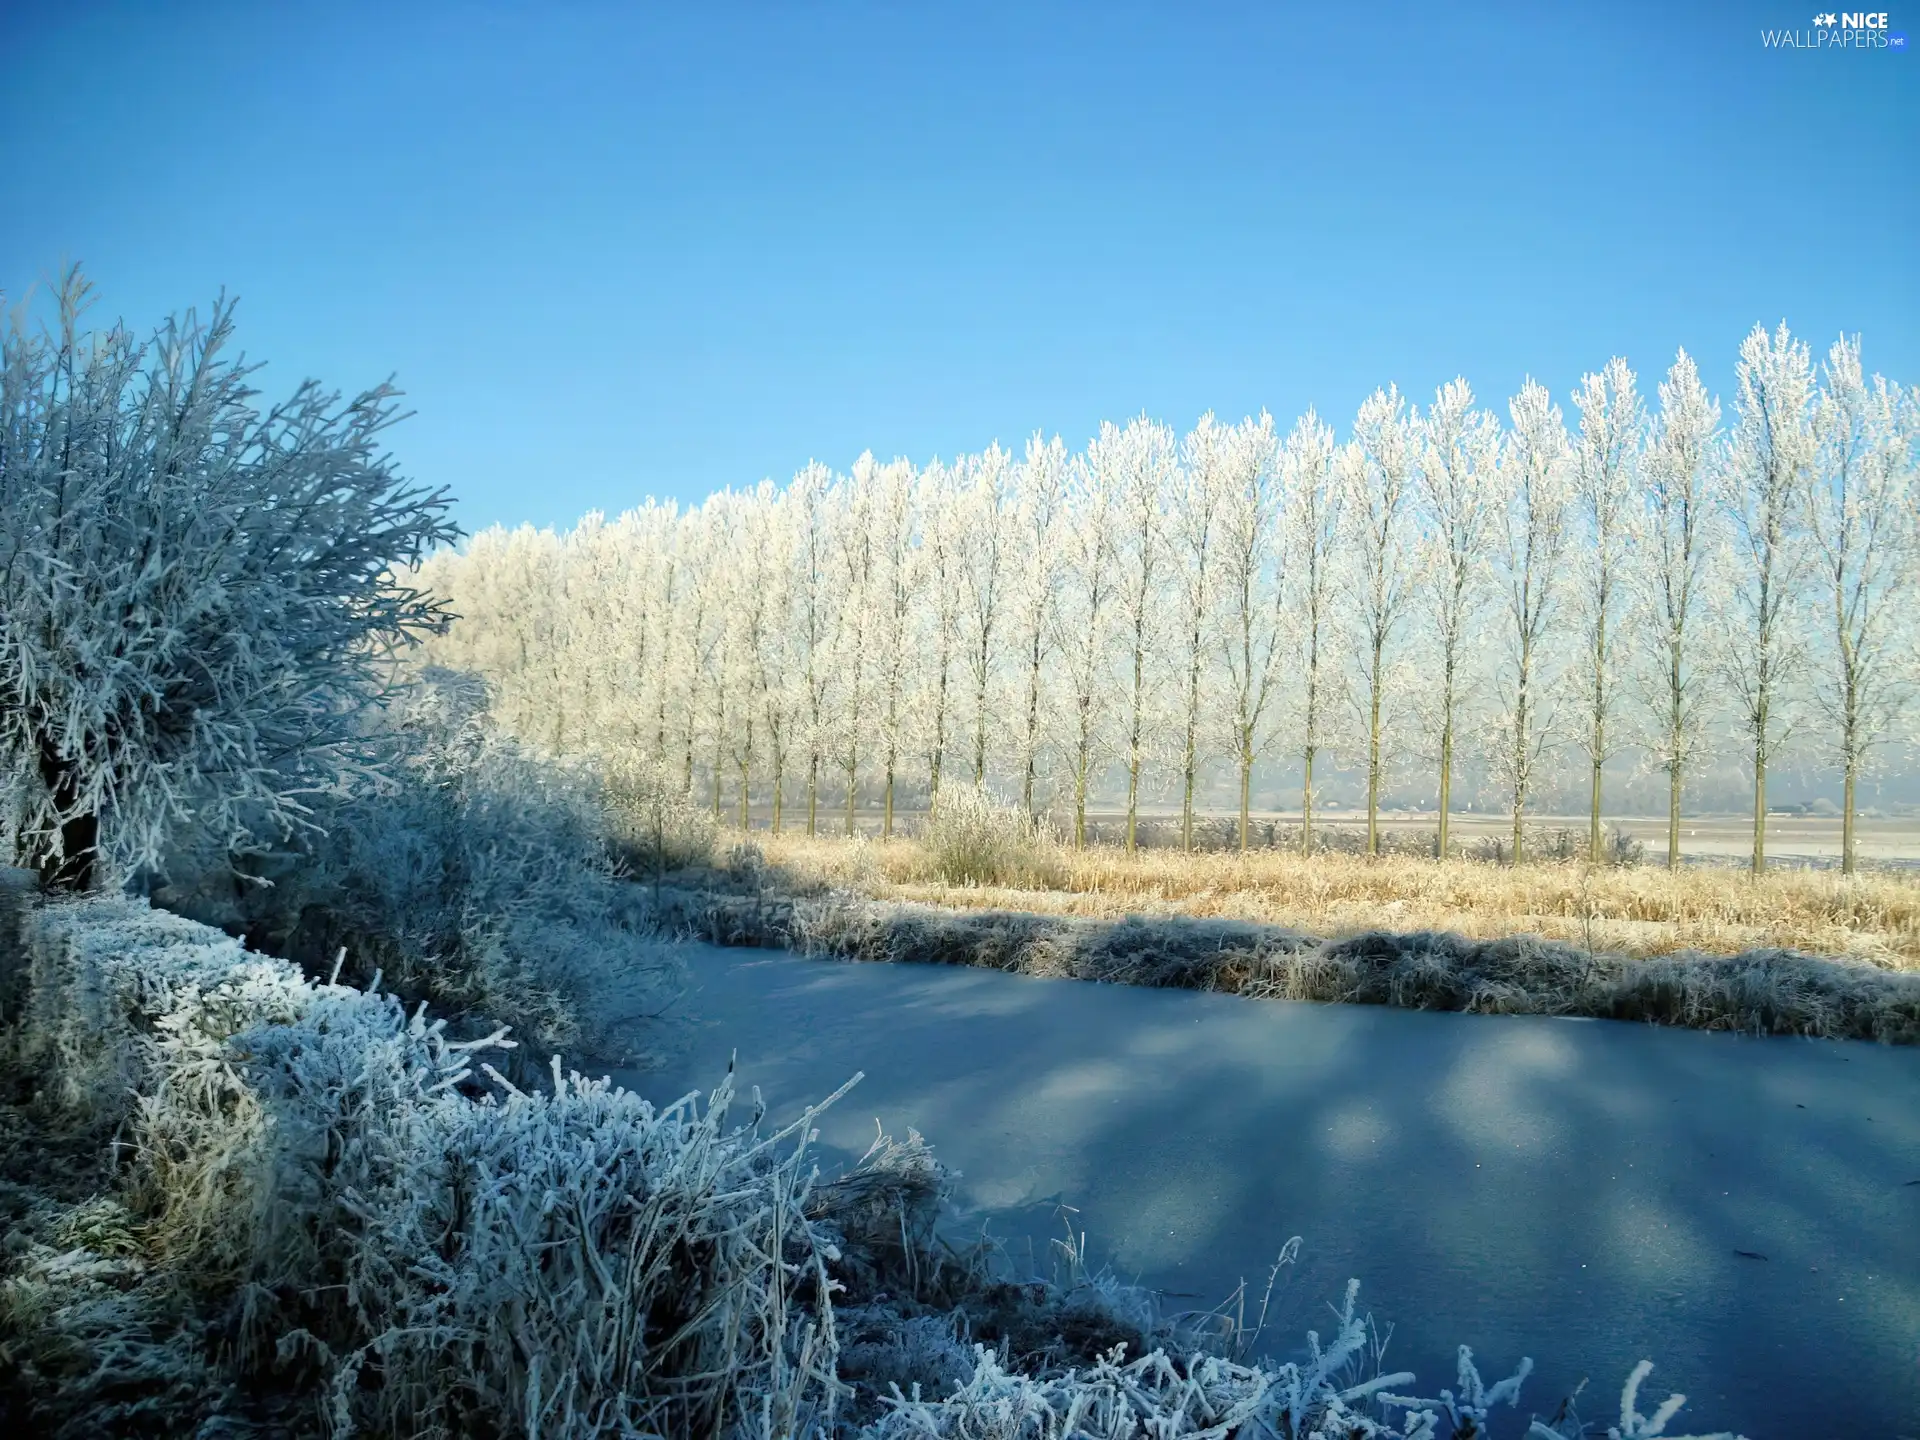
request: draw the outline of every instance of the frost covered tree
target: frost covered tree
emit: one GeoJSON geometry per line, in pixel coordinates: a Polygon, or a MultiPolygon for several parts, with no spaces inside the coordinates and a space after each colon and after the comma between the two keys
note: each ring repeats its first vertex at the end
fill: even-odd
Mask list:
{"type": "Polygon", "coordinates": [[[1114,471],[1092,465],[1085,456],[1074,456],[1068,471],[1073,520],[1065,529],[1062,546],[1062,584],[1056,618],[1065,690],[1062,740],[1072,774],[1074,797],[1073,843],[1077,849],[1085,846],[1087,802],[1096,768],[1104,756],[1108,709],[1104,668],[1108,639],[1113,626],[1118,584],[1115,528],[1118,508],[1114,471]]]}
{"type": "Polygon", "coordinates": [[[876,553],[874,513],[878,499],[878,466],[868,452],[856,460],[850,479],[838,488],[832,526],[837,625],[833,647],[833,729],[844,786],[845,835],[854,836],[861,749],[869,719],[875,615],[879,559],[876,553]]]}
{"type": "Polygon", "coordinates": [[[935,459],[922,471],[924,528],[922,544],[928,602],[922,617],[924,633],[921,639],[930,673],[922,677],[926,690],[929,807],[938,804],[953,708],[952,671],[960,643],[964,599],[962,533],[966,515],[954,470],[935,459]]]}
{"type": "Polygon", "coordinates": [[[1554,728],[1547,651],[1551,622],[1567,546],[1567,514],[1570,502],[1569,446],[1560,411],[1544,387],[1529,378],[1508,406],[1511,422],[1501,460],[1502,508],[1496,566],[1509,625],[1501,711],[1490,748],[1490,759],[1508,789],[1511,804],[1512,864],[1523,863],[1525,808],[1554,728]]]}
{"type": "Polygon", "coordinates": [[[683,602],[677,613],[678,643],[669,650],[673,743],[678,759],[681,790],[691,801],[695,795],[696,765],[704,723],[710,718],[715,672],[715,651],[724,632],[725,599],[720,586],[720,559],[725,553],[722,535],[718,534],[719,507],[710,501],[689,514],[682,528],[684,570],[683,602]]]}
{"type": "Polygon", "coordinates": [[[977,788],[985,783],[988,757],[988,737],[997,629],[1011,580],[1008,570],[1015,537],[1011,490],[1011,456],[996,444],[980,455],[964,457],[955,467],[958,487],[956,545],[964,596],[961,611],[963,644],[972,712],[972,781],[977,788]]]}
{"type": "Polygon", "coordinates": [[[1046,661],[1053,652],[1054,626],[1060,578],[1060,539],[1063,528],[1073,522],[1066,509],[1069,462],[1061,439],[1045,441],[1037,434],[1029,440],[1025,458],[1015,474],[1014,501],[1017,554],[1012,590],[1014,640],[1019,665],[1024,672],[1021,688],[1021,726],[1015,748],[1020,774],[1021,805],[1030,817],[1035,814],[1035,788],[1047,717],[1046,661]]]}
{"type": "Polygon", "coordinates": [[[1831,347],[1814,416],[1814,462],[1807,472],[1806,520],[1824,643],[1814,646],[1813,697],[1826,729],[1829,749],[1842,774],[1842,869],[1847,875],[1856,871],[1855,803],[1857,782],[1874,748],[1888,737],[1912,683],[1902,664],[1915,636],[1911,609],[1918,595],[1909,532],[1913,500],[1916,429],[1915,399],[1879,377],[1864,377],[1858,337],[1840,339],[1831,347]]]}
{"type": "Polygon", "coordinates": [[[1636,388],[1637,378],[1625,360],[1615,356],[1600,372],[1584,375],[1574,400],[1580,412],[1579,433],[1573,452],[1574,498],[1581,530],[1575,545],[1578,561],[1570,577],[1576,591],[1581,656],[1574,670],[1581,711],[1579,738],[1590,764],[1589,861],[1598,864],[1603,858],[1602,818],[1604,766],[1623,746],[1618,724],[1624,664],[1630,651],[1623,633],[1630,592],[1628,570],[1645,414],[1636,388]]]}
{"type": "Polygon", "coordinates": [[[1418,545],[1413,504],[1413,425],[1395,386],[1374,392],[1359,408],[1352,441],[1340,454],[1340,476],[1352,563],[1347,571],[1349,595],[1359,636],[1358,674],[1367,778],[1367,853],[1379,854],[1378,810],[1381,786],[1392,737],[1388,732],[1387,694],[1413,592],[1413,563],[1418,545]]]}
{"type": "Polygon", "coordinates": [[[621,516],[609,529],[608,623],[605,634],[608,649],[596,660],[609,674],[609,711],[598,749],[628,765],[652,758],[647,750],[648,695],[658,681],[661,617],[658,580],[665,543],[678,514],[676,506],[651,501],[621,516]]]}
{"type": "Polygon", "coordinates": [[[1449,853],[1454,766],[1459,745],[1460,712],[1479,662],[1473,653],[1482,630],[1491,550],[1498,512],[1500,428],[1496,416],[1475,407],[1472,391],[1463,377],[1441,386],[1419,428],[1418,498],[1424,524],[1420,599],[1429,635],[1431,666],[1423,704],[1438,770],[1438,856],[1449,853]]]}
{"type": "Polygon", "coordinates": [[[760,645],[753,661],[759,676],[757,687],[767,742],[770,809],[769,830],[778,835],[783,827],[786,770],[793,743],[795,717],[792,655],[795,582],[795,532],[790,520],[792,491],[781,491],[763,517],[765,551],[762,560],[767,609],[760,645]]]}
{"type": "Polygon", "coordinates": [[[737,826],[743,833],[750,828],[752,782],[761,722],[767,711],[766,687],[777,682],[767,663],[770,633],[777,621],[780,578],[775,571],[777,550],[771,522],[775,515],[771,482],[766,482],[742,499],[737,521],[731,569],[731,609],[734,619],[734,668],[743,689],[730,739],[737,784],[737,826]]]}
{"type": "Polygon", "coordinates": [[[872,630],[876,650],[873,712],[881,773],[884,837],[893,834],[896,784],[910,734],[912,621],[923,577],[916,545],[915,470],[909,462],[897,458],[877,471],[871,508],[876,572],[871,589],[872,630]]]}
{"type": "Polygon", "coordinates": [[[801,723],[807,752],[806,806],[808,836],[817,834],[820,773],[827,730],[828,688],[832,680],[832,646],[836,616],[832,567],[833,535],[830,508],[833,502],[833,477],[826,467],[815,461],[795,476],[788,494],[790,532],[792,536],[794,595],[792,609],[795,661],[802,685],[801,723]]]}
{"type": "Polygon", "coordinates": [[[1759,325],[1743,340],[1736,369],[1736,415],[1722,489],[1722,503],[1728,519],[1732,557],[1721,638],[1721,663],[1751,760],[1753,779],[1753,873],[1765,869],[1766,787],[1769,764],[1795,727],[1805,652],[1798,611],[1806,570],[1804,486],[1814,461],[1814,380],[1808,347],[1791,336],[1783,322],[1773,336],[1759,325]]]}
{"type": "Polygon", "coordinates": [[[1180,773],[1182,793],[1182,849],[1192,850],[1194,795],[1203,749],[1211,629],[1209,611],[1217,581],[1214,571],[1224,497],[1234,482],[1236,429],[1219,425],[1210,411],[1183,440],[1168,533],[1176,583],[1179,690],[1180,773]]]}
{"type": "Polygon", "coordinates": [[[1254,765],[1273,739],[1277,666],[1284,640],[1285,566],[1281,530],[1289,479],[1302,473],[1297,447],[1320,438],[1316,430],[1303,439],[1297,427],[1284,454],[1278,454],[1271,417],[1265,415],[1212,435],[1217,536],[1214,626],[1222,669],[1223,717],[1238,775],[1238,844],[1243,853],[1249,848],[1251,780],[1254,765]]]}
{"type": "MultiPolygon", "coordinates": [[[[1648,424],[1625,361],[1582,379],[1576,442],[1532,385],[1513,399],[1538,432],[1515,442],[1461,379],[1439,387],[1424,414],[1389,387],[1368,398],[1345,445],[1310,412],[1278,446],[1270,418],[1202,422],[1182,441],[1148,418],[1107,426],[1080,454],[1035,435],[1018,462],[997,447],[944,464],[860,461],[851,479],[812,464],[786,485],[717,495],[689,512],[654,503],[611,522],[594,513],[568,532],[494,529],[409,573],[466,618],[426,646],[433,663],[480,671],[502,728],[539,751],[604,758],[608,776],[668,773],[717,812],[728,784],[743,815],[769,786],[776,830],[804,751],[811,823],[817,831],[823,764],[836,800],[873,785],[892,823],[901,765],[926,761],[913,795],[960,774],[1016,792],[1026,812],[1072,803],[1074,838],[1086,842],[1090,804],[1123,790],[1135,845],[1144,792],[1163,779],[1180,790],[1183,842],[1193,844],[1210,766],[1238,769],[1241,843],[1250,842],[1253,771],[1283,735],[1302,766],[1302,845],[1311,848],[1323,756],[1341,745],[1366,772],[1369,848],[1379,851],[1381,792],[1412,755],[1435,764],[1444,850],[1469,742],[1522,814],[1561,752],[1584,752],[1590,854],[1596,854],[1607,761],[1631,738],[1668,777],[1669,863],[1677,863],[1681,806],[1720,707],[1733,709],[1749,739],[1766,690],[1763,762],[1792,732],[1793,711],[1818,716],[1842,786],[1899,728],[1920,660],[1898,591],[1920,568],[1877,539],[1860,554],[1858,480],[1879,436],[1913,434],[1911,395],[1858,381],[1838,356],[1820,406],[1804,373],[1799,417],[1781,433],[1805,454],[1770,502],[1755,486],[1772,410],[1756,409],[1741,449],[1720,442],[1717,409],[1682,353],[1648,424]],[[1531,531],[1555,486],[1564,502],[1557,537],[1531,531]],[[1847,680],[1848,655],[1859,645],[1889,661],[1847,680]],[[1861,700],[1853,723],[1840,715],[1849,683],[1861,700]]],[[[1912,537],[1915,486],[1883,479],[1888,497],[1912,537]]]]}
{"type": "Polygon", "coordinates": [[[743,706],[739,692],[746,667],[743,661],[740,555],[746,516],[739,495],[724,490],[710,497],[701,509],[709,555],[705,571],[709,625],[701,640],[701,658],[708,701],[706,734],[712,819],[716,827],[720,824],[732,742],[743,706]]]}
{"type": "MultiPolygon", "coordinates": [[[[1311,410],[1297,422],[1284,444],[1280,460],[1282,501],[1280,546],[1284,604],[1295,620],[1300,664],[1299,742],[1303,761],[1301,853],[1311,855],[1315,761],[1324,741],[1328,717],[1336,706],[1341,669],[1339,644],[1344,630],[1336,614],[1337,600],[1345,589],[1343,491],[1335,476],[1336,443],[1333,431],[1311,410]]],[[[1244,719],[1250,707],[1240,706],[1237,719],[1244,719]]],[[[1274,620],[1276,644],[1281,619],[1274,620]]]]}
{"type": "Polygon", "coordinates": [[[429,550],[456,537],[444,495],[407,484],[381,446],[398,413],[392,386],[381,385],[346,400],[309,380],[266,408],[248,381],[258,368],[227,357],[235,311],[223,297],[202,326],[190,311],[139,342],[122,326],[83,332],[89,288],[76,268],[61,278],[52,326],[35,331],[21,312],[0,337],[0,767],[17,793],[16,839],[49,886],[87,890],[101,871],[155,863],[170,837],[191,824],[219,844],[300,827],[304,796],[332,783],[356,755],[364,711],[386,693],[394,652],[447,621],[441,604],[402,578],[429,550]]]}
{"type": "Polygon", "coordinates": [[[1653,421],[1645,455],[1633,571],[1646,646],[1642,685],[1652,722],[1647,729],[1653,757],[1668,778],[1667,866],[1675,870],[1680,866],[1680,830],[1685,780],[1700,749],[1712,688],[1709,602],[1720,527],[1710,486],[1718,460],[1719,404],[1707,394],[1692,358],[1682,349],[1658,389],[1660,408],[1653,421]]]}
{"type": "Polygon", "coordinates": [[[1136,848],[1138,806],[1147,754],[1154,738],[1150,730],[1156,702],[1157,650],[1164,626],[1163,608],[1168,554],[1166,507],[1178,460],[1173,431],[1142,416],[1122,428],[1107,423],[1089,449],[1089,467],[1106,476],[1115,501],[1117,583],[1114,596],[1123,652],[1119,657],[1126,700],[1122,757],[1127,773],[1125,847],[1130,855],[1136,848]]]}
{"type": "Polygon", "coordinates": [[[415,573],[417,587],[442,597],[459,622],[422,641],[427,663],[484,674],[489,682],[489,705],[500,723],[525,742],[538,744],[548,737],[540,729],[551,722],[540,714],[539,695],[553,683],[550,668],[556,648],[554,591],[559,542],[553,532],[522,525],[512,530],[496,525],[473,536],[464,554],[444,549],[424,558],[415,573]]]}
{"type": "Polygon", "coordinates": [[[689,582],[685,579],[692,567],[682,558],[690,526],[684,517],[675,516],[667,531],[658,561],[660,577],[657,593],[660,621],[657,635],[658,677],[654,683],[654,740],[652,750],[653,765],[660,774],[665,774],[668,759],[667,736],[669,708],[675,694],[675,675],[672,663],[679,629],[677,619],[681,597],[689,582]]]}

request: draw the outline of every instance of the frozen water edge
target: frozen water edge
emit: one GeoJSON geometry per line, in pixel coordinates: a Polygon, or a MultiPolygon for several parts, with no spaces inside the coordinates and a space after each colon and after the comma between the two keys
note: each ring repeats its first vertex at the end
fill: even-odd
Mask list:
{"type": "Polygon", "coordinates": [[[1805,1433],[1903,1434],[1920,1414],[1920,1184],[1920,1077],[1920,1051],[1855,1043],[1777,1039],[1520,1016],[1495,1017],[1307,1004],[1026,978],[985,970],[850,964],[691,945],[686,1038],[658,1069],[615,1076],[655,1098],[713,1084],[737,1048],[742,1080],[791,1110],[863,1069],[869,1078],[821,1122],[828,1147],[858,1155],[878,1117],[891,1134],[917,1127],[962,1174],[958,1198],[1021,1252],[1062,1232],[1057,1202],[1123,1272],[1204,1308],[1263,1271],[1290,1233],[1307,1242],[1273,1334],[1292,1338],[1317,1325],[1351,1273],[1377,1318],[1397,1323],[1391,1362],[1427,1377],[1451,1375],[1454,1344],[1466,1342],[1494,1368],[1534,1355],[1527,1402],[1544,1409],[1586,1375],[1597,1399],[1644,1354],[1658,1358],[1657,1381],[1691,1394],[1687,1422],[1765,1436],[1805,1433]]]}

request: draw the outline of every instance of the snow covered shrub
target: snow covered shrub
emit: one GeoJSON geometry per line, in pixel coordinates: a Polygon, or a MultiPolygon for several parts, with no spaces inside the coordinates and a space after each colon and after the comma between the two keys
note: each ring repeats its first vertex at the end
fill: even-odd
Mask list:
{"type": "MultiPolygon", "coordinates": [[[[68,1108],[92,1116],[117,1116],[140,1090],[148,1066],[150,1017],[169,1012],[188,998],[255,970],[261,963],[235,939],[181,917],[101,895],[63,905],[30,907],[21,926],[28,994],[14,1033],[18,1063],[46,1071],[53,1094],[68,1108]],[[154,964],[154,954],[165,954],[165,965],[154,964]]],[[[286,970],[284,962],[265,962],[273,974],[286,970]]]]}
{"type": "Polygon", "coordinates": [[[386,986],[458,1016],[506,1024],[535,1047],[598,1050],[610,1042],[613,1024],[648,1008],[673,969],[667,952],[645,928],[608,840],[610,822],[597,777],[588,768],[540,759],[497,731],[484,711],[484,693],[471,678],[430,669],[385,717],[385,770],[315,806],[315,819],[325,830],[297,851],[251,868],[271,883],[242,891],[235,916],[205,910],[194,896],[161,893],[168,904],[243,927],[261,944],[322,970],[344,946],[349,977],[366,983],[378,972],[386,986]]]}
{"type": "Polygon", "coordinates": [[[921,836],[936,876],[949,884],[1043,886],[1057,877],[1058,867],[1051,838],[1033,818],[1017,807],[996,802],[982,786],[943,786],[921,836]]]}
{"type": "Polygon", "coordinates": [[[1645,862],[1645,844],[1619,825],[1610,823],[1605,826],[1603,843],[1605,863],[1614,866],[1638,866],[1645,862]]]}
{"type": "Polygon", "coordinates": [[[680,779],[665,765],[641,759],[604,760],[600,767],[614,821],[614,833],[621,858],[636,878],[709,864],[713,858],[717,829],[710,813],[694,803],[680,779]]]}
{"type": "MultiPolygon", "coordinates": [[[[249,1378],[309,1394],[335,1434],[791,1434],[829,1428],[838,1393],[828,1264],[840,1257],[812,1196],[808,1145],[819,1106],[773,1135],[731,1123],[731,1078],[702,1107],[693,1096],[664,1108],[554,1066],[550,1090],[524,1093],[492,1074],[492,1092],[472,1099],[474,1057],[504,1037],[461,1043],[390,995],[309,982],[288,962],[255,958],[218,933],[131,901],[101,898],[41,908],[30,923],[35,975],[52,981],[27,1023],[124,1051],[124,1074],[138,1100],[131,1130],[139,1160],[129,1202],[80,1234],[77,1211],[7,1279],[0,1318],[61,1373],[198,1386],[185,1408],[218,1409],[223,1387],[249,1378]],[[218,1336],[215,1362],[192,1335],[218,1336]]],[[[85,1047],[61,1042],[47,1050],[55,1069],[86,1060],[85,1047]]],[[[68,1088],[87,1104],[95,1075],[89,1067],[68,1088]]]]}
{"type": "Polygon", "coordinates": [[[30,329],[24,309],[0,333],[0,778],[0,825],[50,885],[84,890],[99,860],[113,873],[156,860],[176,833],[191,825],[235,844],[304,828],[306,799],[355,767],[364,738],[361,715],[386,692],[389,655],[448,622],[443,605],[405,581],[408,565],[456,535],[445,494],[408,485],[381,447],[398,414],[395,390],[382,384],[346,400],[309,379],[272,407],[258,406],[252,366],[231,355],[233,304],[219,300],[203,327],[190,311],[139,341],[123,326],[84,332],[89,287],[74,268],[61,277],[48,330],[30,329]]]}

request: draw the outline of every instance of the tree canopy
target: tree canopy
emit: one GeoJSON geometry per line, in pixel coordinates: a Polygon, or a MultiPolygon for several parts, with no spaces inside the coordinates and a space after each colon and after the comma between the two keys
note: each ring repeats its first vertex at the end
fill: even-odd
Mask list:
{"type": "Polygon", "coordinates": [[[203,325],[190,310],[137,341],[123,325],[83,331],[90,287],[75,268],[56,287],[53,322],[35,327],[22,305],[0,336],[0,776],[6,777],[13,847],[52,885],[87,889],[102,858],[115,870],[157,862],[170,836],[189,823],[231,843],[302,825],[302,796],[336,782],[356,763],[364,708],[383,699],[395,649],[447,624],[445,607],[405,578],[428,550],[457,538],[445,494],[405,482],[380,444],[398,415],[397,389],[382,383],[349,398],[306,379],[282,402],[262,407],[244,356],[229,357],[235,308],[223,295],[203,325]]]}

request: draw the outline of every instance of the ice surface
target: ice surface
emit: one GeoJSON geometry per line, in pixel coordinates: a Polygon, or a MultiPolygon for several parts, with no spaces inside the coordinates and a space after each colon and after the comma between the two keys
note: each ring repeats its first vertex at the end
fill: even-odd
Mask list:
{"type": "Polygon", "coordinates": [[[1920,1183],[1920,1050],[1532,1017],[1493,1017],[1284,1002],[1019,977],[978,969],[856,964],[693,946],[683,1037],[658,1070],[615,1076],[656,1099],[715,1084],[737,1047],[742,1087],[759,1084],[781,1120],[862,1069],[868,1079],[821,1120],[825,1145],[857,1156],[880,1120],[893,1135],[917,1127],[962,1174],[959,1196],[1022,1256],[1063,1232],[1055,1201],[1120,1270],[1203,1308],[1263,1273],[1289,1234],[1307,1241],[1272,1333],[1293,1344],[1357,1274],[1375,1316],[1396,1326],[1388,1364],[1417,1371],[1425,1388],[1451,1382],[1459,1342],[1502,1373],[1524,1353],[1537,1359],[1522,1407],[1546,1411],[1585,1375],[1589,1416],[1609,1411],[1621,1376],[1652,1355],[1660,1384],[1689,1394],[1684,1429],[1728,1428],[1763,1437],[1819,1433],[1906,1434],[1920,1415],[1920,1183]]]}

